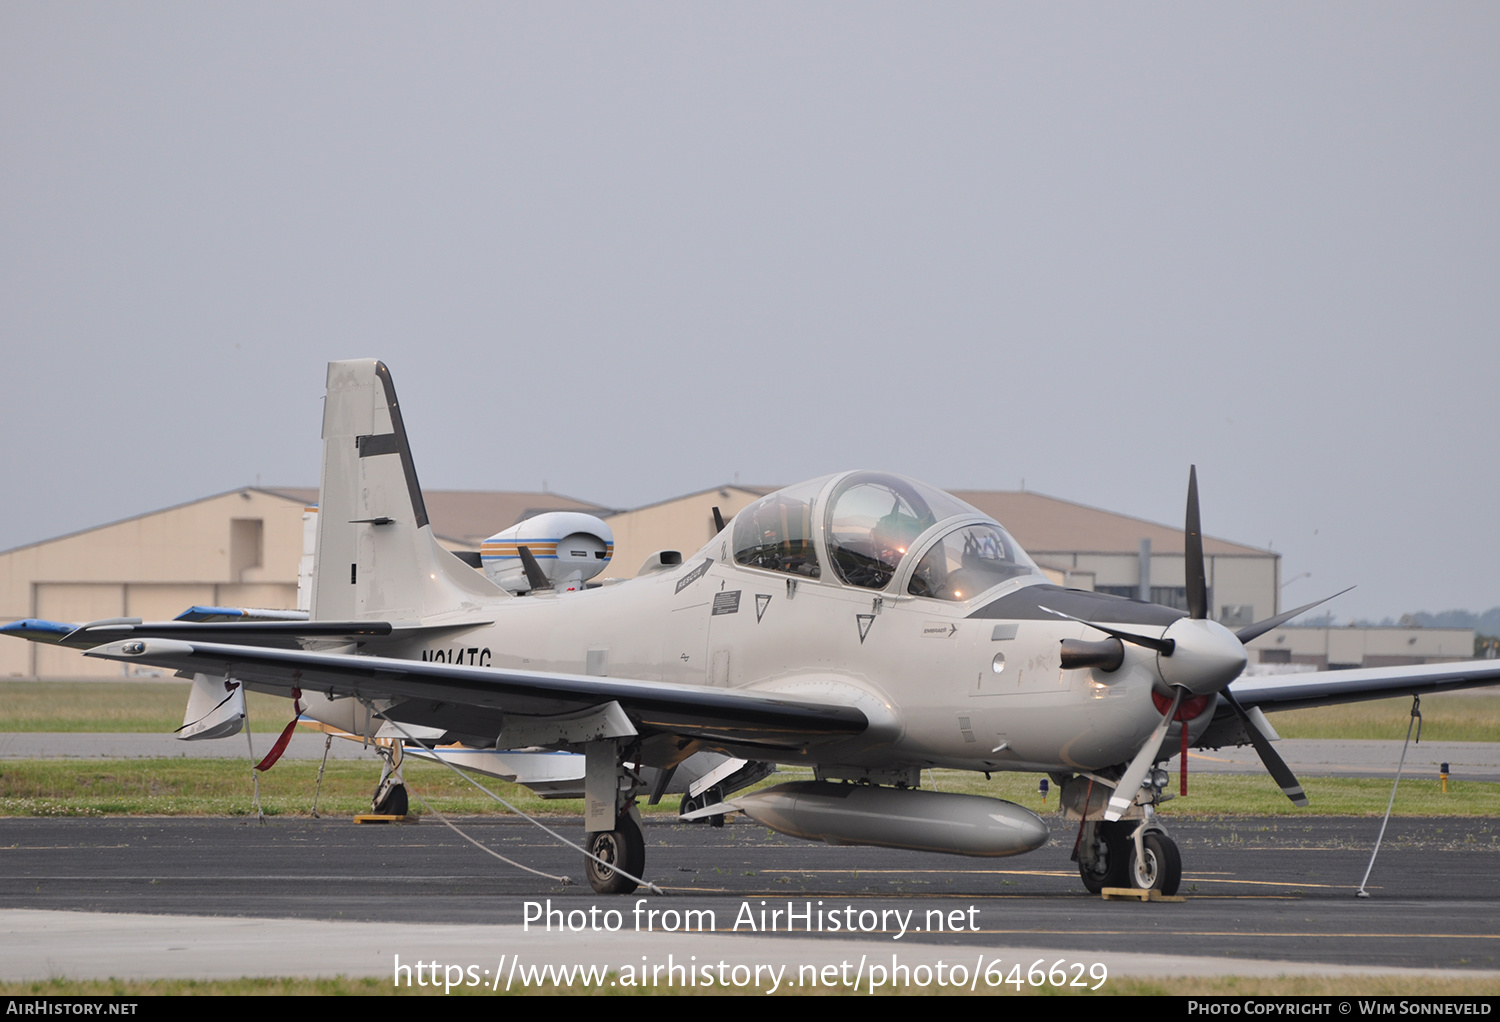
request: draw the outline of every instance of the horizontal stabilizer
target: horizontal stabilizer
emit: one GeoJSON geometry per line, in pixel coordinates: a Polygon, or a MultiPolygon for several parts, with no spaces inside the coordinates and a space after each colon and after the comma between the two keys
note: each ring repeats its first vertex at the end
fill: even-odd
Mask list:
{"type": "Polygon", "coordinates": [[[251,620],[143,622],[137,619],[110,619],[78,625],[26,618],[0,627],[0,633],[36,641],[84,650],[124,639],[175,639],[283,649],[299,649],[364,642],[391,637],[410,637],[424,633],[443,634],[450,630],[491,624],[491,617],[432,625],[400,625],[384,621],[255,621],[251,620]]]}
{"type": "Polygon", "coordinates": [[[304,610],[288,610],[253,608],[238,608],[199,606],[193,606],[179,615],[173,620],[189,622],[266,621],[305,621],[309,619],[309,613],[304,610]]]}
{"type": "Polygon", "coordinates": [[[52,644],[63,644],[65,639],[77,629],[78,625],[50,621],[41,619],[22,619],[0,626],[0,633],[26,639],[31,641],[52,644]]]}
{"type": "Polygon", "coordinates": [[[186,639],[208,642],[230,642],[245,645],[292,649],[303,648],[305,643],[340,643],[361,642],[390,636],[395,629],[390,622],[371,621],[205,622],[172,621],[126,623],[106,622],[81,625],[63,639],[63,643],[74,648],[87,649],[126,638],[186,639]]]}

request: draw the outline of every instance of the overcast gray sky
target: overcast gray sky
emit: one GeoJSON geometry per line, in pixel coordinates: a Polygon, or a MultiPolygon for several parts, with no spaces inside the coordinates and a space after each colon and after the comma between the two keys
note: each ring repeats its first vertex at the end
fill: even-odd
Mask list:
{"type": "Polygon", "coordinates": [[[1500,605],[1496,383],[1500,352],[1500,4],[739,4],[9,3],[0,6],[0,417],[1,549],[246,484],[315,485],[325,361],[379,356],[393,368],[423,484],[430,488],[540,488],[625,507],[729,481],[785,483],[846,467],[886,468],[954,488],[1026,488],[1165,522],[1180,521],[1188,464],[1198,464],[1208,533],[1282,552],[1288,604],[1357,584],[1334,608],[1343,617],[1500,605]]]}

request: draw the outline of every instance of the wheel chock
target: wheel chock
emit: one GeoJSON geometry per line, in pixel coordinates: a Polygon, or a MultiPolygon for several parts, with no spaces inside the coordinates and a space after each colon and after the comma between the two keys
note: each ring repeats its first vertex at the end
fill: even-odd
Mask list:
{"type": "Polygon", "coordinates": [[[1102,888],[1101,893],[1103,900],[1136,900],[1142,902],[1154,902],[1177,903],[1185,902],[1185,898],[1179,895],[1167,896],[1154,889],[1118,888],[1102,888]]]}

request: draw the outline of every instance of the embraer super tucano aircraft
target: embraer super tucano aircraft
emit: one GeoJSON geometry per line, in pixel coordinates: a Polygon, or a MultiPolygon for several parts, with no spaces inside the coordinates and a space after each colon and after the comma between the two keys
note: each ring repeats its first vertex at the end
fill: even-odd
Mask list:
{"type": "Polygon", "coordinates": [[[1264,710],[1445,690],[1500,681],[1500,663],[1489,661],[1242,679],[1245,643],[1307,609],[1303,607],[1233,632],[1209,619],[1195,479],[1190,475],[1187,521],[1187,612],[1052,584],[998,522],[940,490],[892,474],[854,470],[776,491],[742,510],[700,551],[654,555],[636,578],[609,585],[550,587],[533,551],[514,541],[529,584],[504,587],[441,547],[430,528],[392,378],[382,362],[357,360],[329,364],[323,434],[324,458],[310,613],[306,621],[104,623],[64,629],[42,622],[16,622],[4,631],[87,649],[87,655],[141,663],[284,695],[300,688],[312,716],[359,735],[387,726],[431,744],[582,753],[590,883],[601,893],[634,891],[646,868],[636,800],[660,797],[676,766],[708,750],[750,763],[811,766],[816,779],[703,800],[684,811],[688,818],[740,810],[770,829],[805,838],[986,856],[1026,853],[1047,841],[1047,823],[1026,808],[1001,800],[920,789],[923,768],[1048,773],[1070,819],[1082,820],[1077,859],[1084,886],[1176,890],[1180,856],[1154,809],[1166,796],[1167,773],[1156,765],[1181,748],[1253,743],[1284,793],[1305,805],[1301,787],[1270,744],[1264,710]]]}

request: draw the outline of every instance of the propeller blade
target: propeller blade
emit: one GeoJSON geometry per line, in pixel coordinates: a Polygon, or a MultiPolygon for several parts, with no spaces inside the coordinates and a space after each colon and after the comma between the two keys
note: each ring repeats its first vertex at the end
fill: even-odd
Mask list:
{"type": "Polygon", "coordinates": [[[1185,555],[1184,568],[1186,579],[1186,592],[1189,614],[1192,619],[1205,620],[1208,616],[1208,600],[1195,465],[1190,468],[1185,527],[1185,555]]]}
{"type": "Polygon", "coordinates": [[[547,590],[552,588],[552,584],[546,577],[529,547],[523,545],[518,547],[518,553],[522,563],[525,575],[532,590],[547,590]]]}
{"type": "Polygon", "coordinates": [[[1230,691],[1226,689],[1222,693],[1239,717],[1264,765],[1283,792],[1298,807],[1305,808],[1310,804],[1301,784],[1285,762],[1272,747],[1269,740],[1230,691]]]}
{"type": "Polygon", "coordinates": [[[1176,647],[1175,640],[1143,636],[1101,625],[1049,608],[1038,606],[1043,611],[1090,627],[1124,641],[1170,656],[1176,647]]]}
{"type": "Polygon", "coordinates": [[[1352,590],[1352,586],[1340,592],[1275,616],[1275,617],[1251,624],[1237,631],[1235,635],[1242,643],[1246,643],[1317,606],[1352,590]]]}
{"type": "Polygon", "coordinates": [[[1129,808],[1153,764],[1168,729],[1180,706],[1184,690],[1178,689],[1170,708],[1158,726],[1128,766],[1116,785],[1103,818],[1107,822],[1117,822],[1123,813],[1129,808]]]}

